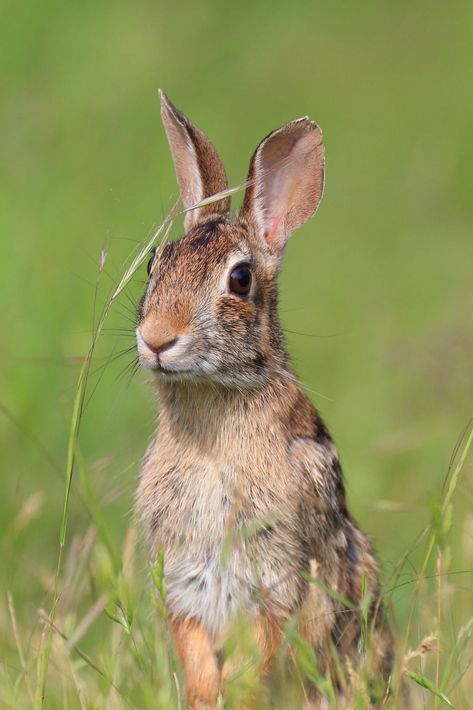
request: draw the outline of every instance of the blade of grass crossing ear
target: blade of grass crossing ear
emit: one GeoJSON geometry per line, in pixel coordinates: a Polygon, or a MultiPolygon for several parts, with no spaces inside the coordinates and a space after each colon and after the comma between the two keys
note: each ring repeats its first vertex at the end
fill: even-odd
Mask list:
{"type": "Polygon", "coordinates": [[[199,202],[189,206],[182,211],[185,213],[212,204],[232,195],[242,191],[246,189],[250,183],[250,181],[246,181],[232,188],[228,188],[228,189],[205,198],[199,202]]]}

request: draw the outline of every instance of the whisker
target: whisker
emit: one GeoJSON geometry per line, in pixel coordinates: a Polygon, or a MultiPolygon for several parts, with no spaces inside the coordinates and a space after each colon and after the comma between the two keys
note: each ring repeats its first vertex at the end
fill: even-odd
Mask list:
{"type": "Polygon", "coordinates": [[[138,358],[134,358],[131,362],[129,362],[117,376],[114,381],[118,383],[118,382],[122,381],[129,374],[129,378],[126,384],[126,388],[129,386],[134,376],[138,370],[140,366],[140,362],[139,362],[138,358]]]}
{"type": "Polygon", "coordinates": [[[302,386],[304,390],[316,395],[328,401],[334,402],[333,398],[313,389],[309,386],[302,380],[300,378],[296,378],[293,374],[285,370],[278,368],[277,372],[281,376],[286,379],[302,386]]]}
{"type": "Polygon", "coordinates": [[[133,346],[111,354],[107,359],[105,363],[99,366],[93,370],[89,375],[92,376],[98,373],[111,364],[111,363],[135,350],[135,344],[133,346]]]}
{"type": "Polygon", "coordinates": [[[123,356],[129,353],[136,348],[133,346],[127,349],[122,350],[117,353],[113,353],[109,356],[104,364],[100,366],[90,373],[90,377],[99,373],[99,377],[93,386],[91,391],[84,405],[84,410],[85,412],[100,383],[105,373],[106,368],[114,361],[123,356]]]}
{"type": "Polygon", "coordinates": [[[325,339],[330,338],[340,337],[340,334],[337,333],[333,334],[319,334],[305,333],[300,331],[296,331],[285,328],[282,328],[283,332],[291,334],[305,337],[325,339]]]}

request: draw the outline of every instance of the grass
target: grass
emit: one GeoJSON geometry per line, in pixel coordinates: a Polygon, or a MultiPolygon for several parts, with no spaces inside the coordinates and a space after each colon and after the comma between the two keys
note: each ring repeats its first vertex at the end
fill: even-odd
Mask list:
{"type": "MultiPolygon", "coordinates": [[[[145,272],[134,258],[144,252],[178,192],[159,116],[158,85],[212,137],[228,168],[231,185],[243,183],[252,149],[272,128],[306,113],[324,128],[328,183],[318,216],[290,239],[281,279],[281,314],[297,373],[334,434],[346,473],[350,510],[374,540],[383,569],[383,586],[399,645],[394,687],[404,675],[418,707],[445,707],[444,695],[457,709],[471,706],[473,534],[470,428],[459,436],[472,414],[472,243],[471,194],[473,156],[472,3],[362,3],[217,2],[205,0],[183,8],[164,3],[99,0],[77,4],[52,0],[6,1],[0,25],[0,287],[2,294],[0,364],[0,555],[0,705],[6,707],[176,707],[182,682],[163,619],[159,568],[150,570],[133,521],[133,497],[139,460],[154,429],[156,413],[145,375],[135,369],[132,323],[145,272]]],[[[297,652],[299,672],[323,684],[308,650],[289,627],[286,632],[297,652]]],[[[235,705],[246,688],[265,694],[251,673],[235,678],[229,691],[235,705]]],[[[282,661],[275,693],[300,693],[300,678],[286,678],[282,661]]],[[[245,647],[245,623],[242,619],[234,633],[245,647]]],[[[183,221],[178,217],[168,236],[178,236],[183,221]]],[[[359,679],[360,707],[364,707],[364,678],[359,679]]]]}

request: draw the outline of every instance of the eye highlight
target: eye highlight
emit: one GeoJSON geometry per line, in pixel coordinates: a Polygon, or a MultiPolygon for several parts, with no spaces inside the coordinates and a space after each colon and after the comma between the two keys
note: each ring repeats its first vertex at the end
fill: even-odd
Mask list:
{"type": "Polygon", "coordinates": [[[155,247],[151,249],[151,256],[147,264],[147,272],[148,276],[150,276],[154,260],[155,260],[156,251],[156,247],[155,247]]]}
{"type": "Polygon", "coordinates": [[[248,295],[250,291],[252,282],[252,275],[250,265],[244,263],[238,265],[231,270],[229,277],[229,290],[233,293],[242,296],[248,295]]]}

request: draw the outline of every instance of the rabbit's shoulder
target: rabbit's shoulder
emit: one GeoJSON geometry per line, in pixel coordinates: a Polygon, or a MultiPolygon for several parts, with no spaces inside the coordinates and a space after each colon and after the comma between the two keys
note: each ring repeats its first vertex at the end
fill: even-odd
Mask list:
{"type": "Polygon", "coordinates": [[[315,575],[328,587],[338,592],[348,599],[358,602],[362,594],[363,580],[367,583],[371,593],[375,594],[377,587],[377,563],[369,539],[359,528],[347,509],[346,496],[343,473],[337,449],[321,417],[303,395],[294,409],[292,424],[293,435],[289,449],[290,464],[300,485],[300,518],[305,524],[299,529],[303,546],[308,552],[317,571],[315,575]]]}
{"type": "Polygon", "coordinates": [[[345,493],[342,470],[337,449],[325,423],[319,413],[300,389],[291,402],[288,419],[288,425],[290,436],[288,451],[290,466],[300,474],[304,483],[303,490],[314,502],[319,509],[326,508],[334,511],[344,506],[345,498],[345,493]]]}

